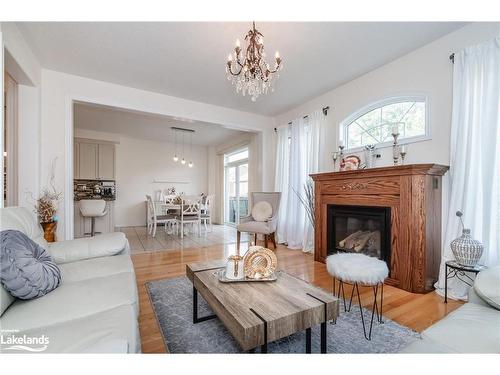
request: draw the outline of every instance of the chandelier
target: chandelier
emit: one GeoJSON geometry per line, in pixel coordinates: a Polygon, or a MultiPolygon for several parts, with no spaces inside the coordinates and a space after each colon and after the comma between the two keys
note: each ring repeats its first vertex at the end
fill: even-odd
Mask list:
{"type": "Polygon", "coordinates": [[[253,22],[253,27],[245,37],[246,47],[245,51],[242,50],[239,39],[236,40],[236,45],[233,52],[229,53],[226,69],[227,77],[236,87],[236,92],[241,93],[245,97],[247,93],[254,103],[260,94],[267,94],[269,89],[273,92],[274,77],[279,78],[278,71],[282,69],[282,59],[277,51],[275,55],[275,63],[272,69],[265,59],[266,55],[264,48],[264,41],[263,36],[255,27],[255,22],[253,22]]]}

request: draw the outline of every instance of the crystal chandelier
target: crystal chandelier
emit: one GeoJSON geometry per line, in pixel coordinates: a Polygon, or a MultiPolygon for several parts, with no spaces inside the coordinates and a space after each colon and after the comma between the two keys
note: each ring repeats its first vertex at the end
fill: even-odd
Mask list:
{"type": "Polygon", "coordinates": [[[239,39],[236,40],[236,45],[233,52],[229,53],[226,69],[227,77],[236,87],[236,93],[241,92],[243,96],[249,95],[254,103],[260,94],[268,94],[268,90],[274,91],[273,82],[274,77],[279,78],[279,71],[284,67],[278,51],[275,55],[275,64],[272,69],[265,60],[264,41],[263,36],[255,27],[255,22],[253,22],[253,27],[245,37],[246,47],[245,51],[242,50],[239,39]]]}

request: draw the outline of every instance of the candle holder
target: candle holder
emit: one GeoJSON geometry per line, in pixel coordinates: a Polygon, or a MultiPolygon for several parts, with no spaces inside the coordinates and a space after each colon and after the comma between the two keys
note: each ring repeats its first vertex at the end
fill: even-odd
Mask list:
{"type": "Polygon", "coordinates": [[[336,171],[336,163],[338,159],[339,153],[337,152],[333,152],[332,155],[332,159],[334,166],[334,171],[336,171]]]}
{"type": "Polygon", "coordinates": [[[407,152],[407,147],[406,145],[402,145],[400,148],[401,164],[404,165],[405,163],[405,159],[407,152]]]}
{"type": "Polygon", "coordinates": [[[394,165],[398,165],[399,161],[400,153],[400,147],[398,143],[399,132],[393,132],[392,135],[394,140],[393,143],[393,161],[394,165]]]}

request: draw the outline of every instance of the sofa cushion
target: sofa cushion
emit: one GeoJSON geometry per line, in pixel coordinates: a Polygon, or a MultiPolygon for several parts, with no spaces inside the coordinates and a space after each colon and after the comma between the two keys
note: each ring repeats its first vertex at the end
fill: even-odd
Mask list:
{"type": "Polygon", "coordinates": [[[121,273],[134,273],[133,265],[130,256],[126,255],[119,255],[117,256],[96,258],[75,262],[62,264],[59,266],[64,283],[74,282],[113,275],[121,273]]]}
{"type": "Polygon", "coordinates": [[[52,292],[38,299],[27,301],[16,300],[2,316],[2,329],[13,329],[23,331],[66,322],[83,318],[124,305],[131,305],[138,316],[137,289],[134,273],[120,273],[114,275],[72,282],[63,281],[59,287],[52,292]]]}
{"type": "Polygon", "coordinates": [[[428,338],[423,339],[417,339],[400,351],[400,353],[413,354],[427,354],[431,353],[434,354],[453,353],[451,349],[435,341],[428,338]]]}
{"type": "Polygon", "coordinates": [[[243,232],[255,233],[264,234],[270,234],[271,230],[267,222],[250,221],[238,225],[237,228],[238,231],[243,232]]]}
{"type": "Polygon", "coordinates": [[[449,352],[470,353],[500,353],[500,317],[500,312],[492,308],[472,303],[467,303],[451,313],[437,323],[422,332],[422,338],[434,341],[447,348],[449,352]]]}
{"type": "Polygon", "coordinates": [[[258,222],[264,222],[271,218],[272,214],[272,208],[271,204],[265,201],[260,201],[255,204],[252,208],[251,214],[254,220],[258,222]]]}
{"type": "Polygon", "coordinates": [[[1,266],[0,279],[6,290],[13,296],[25,300],[41,297],[55,289],[59,284],[61,279],[60,270],[43,248],[20,231],[16,230],[5,230],[0,232],[0,262],[1,266]]]}
{"type": "Polygon", "coordinates": [[[475,279],[473,288],[478,295],[486,302],[493,307],[500,310],[500,265],[480,272],[475,279]]]}
{"type": "MultiPolygon", "coordinates": [[[[4,334],[4,336],[11,334],[18,336],[26,335],[30,337],[38,337],[44,334],[48,341],[47,348],[42,353],[78,353],[82,352],[91,353],[136,353],[140,352],[140,337],[138,329],[137,320],[133,307],[129,305],[123,305],[115,308],[80,318],[42,327],[11,333],[4,334]]],[[[3,353],[8,353],[4,345],[0,350],[3,353]]]]}
{"type": "Polygon", "coordinates": [[[0,316],[4,315],[3,314],[7,309],[15,300],[15,299],[0,283],[0,316]]]}
{"type": "Polygon", "coordinates": [[[44,238],[44,234],[42,228],[37,219],[36,215],[28,209],[24,207],[9,207],[0,209],[0,231],[7,230],[18,230],[25,234],[43,248],[48,249],[48,243],[44,238]]]}
{"type": "Polygon", "coordinates": [[[50,244],[48,248],[48,252],[53,258],[56,263],[60,264],[78,261],[86,259],[111,256],[123,253],[128,247],[128,241],[124,233],[120,232],[114,232],[97,235],[93,237],[76,239],[75,240],[55,242],[50,244]]]}

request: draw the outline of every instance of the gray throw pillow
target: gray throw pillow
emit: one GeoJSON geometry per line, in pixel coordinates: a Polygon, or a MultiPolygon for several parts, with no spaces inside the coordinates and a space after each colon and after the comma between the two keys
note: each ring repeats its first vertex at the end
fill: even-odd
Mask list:
{"type": "Polygon", "coordinates": [[[5,230],[0,233],[0,281],[4,287],[11,295],[20,299],[27,300],[43,296],[53,290],[59,285],[61,278],[60,270],[43,248],[21,232],[16,230],[5,230]]]}

